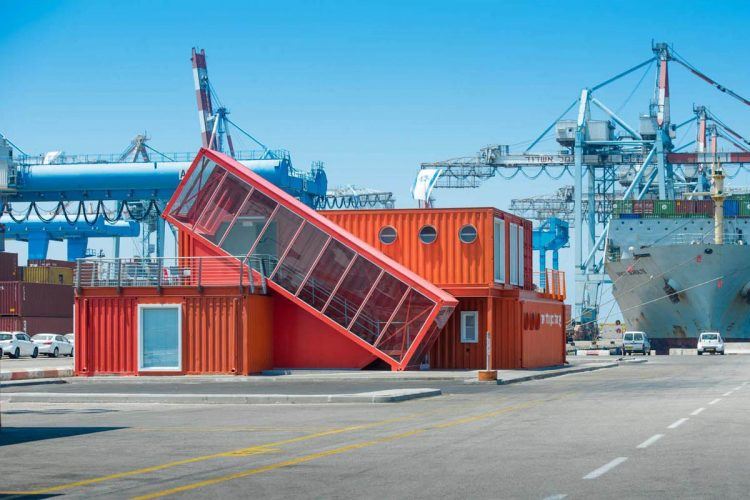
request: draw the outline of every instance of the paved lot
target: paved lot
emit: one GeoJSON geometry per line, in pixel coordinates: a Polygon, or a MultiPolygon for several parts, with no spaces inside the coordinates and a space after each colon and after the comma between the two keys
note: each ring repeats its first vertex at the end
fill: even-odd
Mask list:
{"type": "Polygon", "coordinates": [[[5,356],[0,359],[0,371],[8,371],[38,368],[73,368],[74,364],[74,358],[70,357],[49,358],[45,355],[41,355],[36,358],[24,357],[16,359],[12,359],[5,356]]]}
{"type": "Polygon", "coordinates": [[[746,431],[750,399],[750,357],[656,357],[645,363],[506,386],[460,386],[441,397],[387,405],[353,405],[186,406],[160,405],[6,404],[2,409],[0,464],[4,480],[3,489],[41,495],[105,496],[155,498],[163,496],[208,497],[424,498],[429,497],[467,498],[628,497],[746,497],[750,482],[746,473],[750,436],[746,431]]]}

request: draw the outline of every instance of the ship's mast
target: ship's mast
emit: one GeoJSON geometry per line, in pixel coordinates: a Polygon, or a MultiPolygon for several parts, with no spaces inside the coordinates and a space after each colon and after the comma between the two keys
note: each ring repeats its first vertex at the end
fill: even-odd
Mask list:
{"type": "Polygon", "coordinates": [[[724,176],[721,164],[715,157],[712,163],[712,171],[711,176],[712,180],[711,197],[715,203],[714,212],[714,243],[718,245],[724,243],[724,209],[723,204],[725,199],[724,188],[724,176]]]}

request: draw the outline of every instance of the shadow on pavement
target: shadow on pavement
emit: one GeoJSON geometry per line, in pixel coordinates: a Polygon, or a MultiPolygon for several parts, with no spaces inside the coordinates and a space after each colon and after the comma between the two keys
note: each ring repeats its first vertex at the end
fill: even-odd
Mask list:
{"type": "Polygon", "coordinates": [[[24,443],[49,439],[53,439],[69,437],[122,429],[125,427],[7,427],[3,426],[0,430],[0,446],[24,443]]]}

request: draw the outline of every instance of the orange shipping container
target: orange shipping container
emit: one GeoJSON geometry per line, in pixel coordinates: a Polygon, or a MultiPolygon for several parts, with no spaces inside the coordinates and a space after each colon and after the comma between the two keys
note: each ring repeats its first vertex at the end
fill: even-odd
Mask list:
{"type": "Polygon", "coordinates": [[[235,287],[207,287],[201,295],[195,287],[173,287],[159,292],[154,288],[126,288],[118,295],[115,288],[84,289],[76,298],[75,334],[77,355],[75,362],[76,375],[118,374],[122,375],[151,374],[156,372],[140,372],[138,362],[138,306],[144,304],[180,304],[182,309],[181,328],[181,371],[165,372],[172,375],[185,374],[250,374],[272,368],[272,297],[257,295],[239,295],[235,287]]]}
{"type": "Polygon", "coordinates": [[[460,295],[463,287],[501,287],[505,285],[515,286],[512,280],[518,268],[519,283],[522,274],[524,289],[532,289],[532,222],[494,208],[448,208],[442,209],[346,210],[322,211],[324,215],[337,224],[421,276],[451,293],[460,295]],[[504,261],[501,269],[496,270],[504,275],[504,284],[496,281],[495,257],[494,248],[496,241],[503,246],[504,251],[498,254],[504,261]],[[503,234],[495,239],[495,219],[502,221],[503,234]],[[523,235],[511,234],[514,227],[520,227],[523,235]],[[513,243],[522,248],[522,252],[510,251],[513,243]],[[512,258],[519,254],[519,262],[513,263],[512,258]]]}
{"type": "Polygon", "coordinates": [[[525,369],[562,365],[565,361],[565,319],[564,304],[560,301],[543,298],[534,292],[518,291],[508,291],[495,294],[491,297],[459,297],[459,305],[438,338],[430,353],[430,367],[440,369],[484,369],[486,365],[486,333],[490,330],[493,369],[525,369]],[[466,313],[476,312],[477,329],[475,338],[462,338],[462,322],[466,313]],[[489,304],[493,304],[490,316],[489,304]]]}

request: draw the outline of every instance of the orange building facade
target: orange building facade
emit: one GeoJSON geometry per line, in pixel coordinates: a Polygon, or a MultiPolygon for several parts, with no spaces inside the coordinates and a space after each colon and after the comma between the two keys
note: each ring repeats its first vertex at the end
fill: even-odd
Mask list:
{"type": "Polygon", "coordinates": [[[80,375],[115,374],[135,375],[252,374],[275,368],[360,369],[368,367],[400,370],[424,368],[473,369],[490,368],[532,368],[563,364],[565,357],[565,313],[561,275],[547,275],[547,290],[539,290],[533,281],[531,222],[493,208],[339,211],[316,212],[225,155],[204,149],[198,154],[167,207],[163,216],[178,229],[178,255],[171,259],[96,259],[79,262],[76,274],[75,325],[77,344],[76,373],[80,375]]]}
{"type": "Polygon", "coordinates": [[[437,208],[406,210],[336,210],[322,212],[331,220],[418,274],[439,286],[458,299],[459,304],[430,351],[428,360],[431,368],[454,369],[481,369],[487,366],[488,338],[492,369],[534,368],[559,365],[565,363],[565,338],[564,275],[556,272],[547,272],[548,290],[538,290],[534,282],[531,225],[529,221],[494,208],[437,208]]]}

